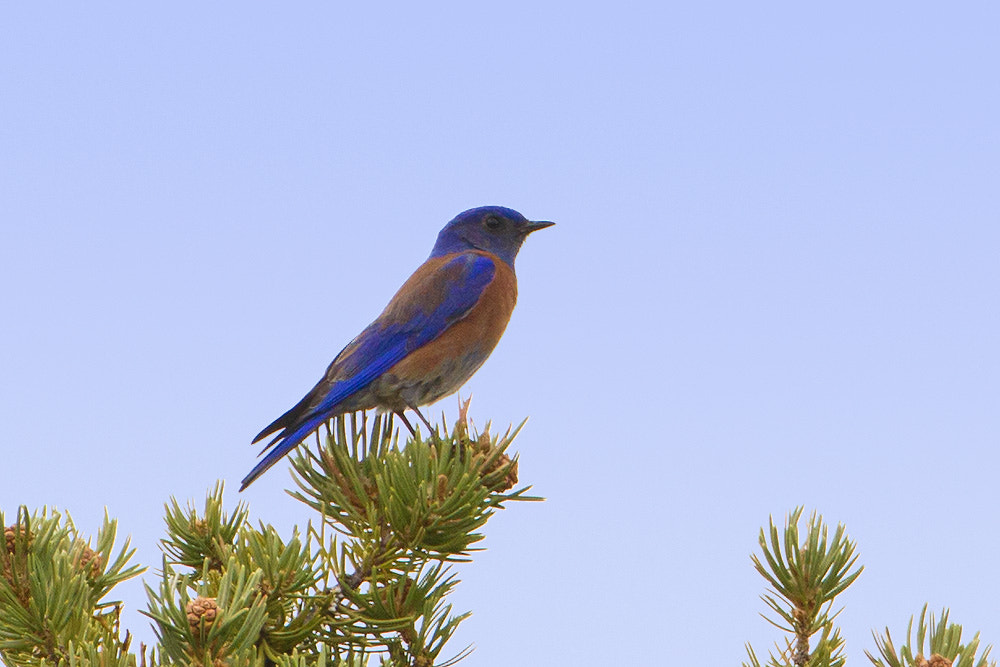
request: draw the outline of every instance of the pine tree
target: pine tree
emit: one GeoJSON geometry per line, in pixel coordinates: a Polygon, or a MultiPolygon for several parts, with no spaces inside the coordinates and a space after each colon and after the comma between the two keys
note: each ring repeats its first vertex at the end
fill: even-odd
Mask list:
{"type": "Polygon", "coordinates": [[[292,459],[298,489],[290,493],[313,511],[316,517],[285,540],[272,525],[251,525],[245,502],[226,512],[221,482],[209,492],[201,510],[171,499],[164,510],[167,530],[158,582],[146,585],[149,616],[158,640],[154,647],[134,646],[131,634],[120,625],[121,602],[105,601],[115,585],[144,571],[129,563],[134,551],[126,544],[114,555],[116,523],[107,518],[93,546],[79,535],[69,516],[47,508],[32,514],[23,506],[5,533],[5,549],[0,556],[0,658],[10,667],[50,665],[128,667],[139,665],[255,666],[368,665],[374,658],[384,665],[422,667],[452,665],[470,652],[447,653],[445,646],[467,614],[455,613],[447,597],[458,583],[451,564],[471,559],[488,519],[510,501],[537,500],[516,487],[518,462],[506,453],[521,427],[496,435],[470,432],[464,404],[455,427],[423,438],[419,432],[401,447],[392,416],[349,415],[332,421],[315,448],[300,447],[292,459]]]}
{"type": "MultiPolygon", "coordinates": [[[[844,641],[834,621],[842,609],[833,612],[834,602],[861,574],[863,567],[857,565],[856,544],[847,537],[845,527],[838,524],[831,537],[822,517],[813,512],[807,522],[805,536],[800,538],[798,527],[804,509],[800,507],[790,511],[781,534],[771,519],[768,531],[760,530],[759,543],[762,557],[751,555],[755,569],[768,583],[771,590],[762,597],[772,615],[763,617],[787,634],[782,643],[777,643],[766,664],[770,667],[842,667],[847,663],[843,651],[844,641]]],[[[927,604],[919,616],[914,643],[912,616],[907,631],[907,639],[897,652],[888,629],[881,635],[873,633],[880,658],[866,651],[867,658],[877,667],[953,667],[996,667],[997,663],[989,660],[990,645],[977,657],[980,641],[978,632],[968,643],[962,643],[962,626],[948,623],[949,611],[945,609],[936,625],[932,614],[927,621],[927,604]]],[[[744,662],[742,667],[762,667],[752,647],[747,644],[749,662],[744,662]]]]}

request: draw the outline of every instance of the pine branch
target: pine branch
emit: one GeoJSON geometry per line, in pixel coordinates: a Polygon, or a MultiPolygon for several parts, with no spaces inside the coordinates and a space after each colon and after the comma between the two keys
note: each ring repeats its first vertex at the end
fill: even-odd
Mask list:
{"type": "MultiPolygon", "coordinates": [[[[856,566],[855,544],[847,539],[844,527],[838,524],[831,539],[827,526],[815,512],[809,517],[805,537],[800,540],[798,526],[802,512],[800,507],[790,512],[781,535],[771,519],[768,532],[761,530],[759,540],[763,560],[756,555],[750,556],[756,570],[771,585],[771,592],[761,597],[775,616],[761,615],[778,628],[793,635],[784,648],[777,647],[768,664],[774,667],[841,667],[845,662],[842,652],[844,642],[833,622],[840,611],[831,614],[834,599],[857,579],[864,568],[856,566]],[[814,649],[810,650],[810,639],[817,633],[821,633],[814,649]]],[[[759,667],[759,662],[752,648],[747,646],[751,667],[759,667]]]]}
{"type": "MultiPolygon", "coordinates": [[[[142,567],[127,565],[135,550],[129,548],[128,539],[115,557],[116,522],[106,516],[97,536],[96,549],[79,535],[70,517],[46,508],[34,515],[21,506],[15,522],[4,529],[4,547],[0,555],[0,657],[10,666],[54,664],[83,659],[98,652],[108,665],[127,665],[130,659],[128,652],[131,641],[129,633],[121,634],[120,621],[121,602],[103,600],[116,584],[142,573],[142,567]]],[[[7,523],[0,512],[0,525],[7,523]]]]}
{"type": "Polygon", "coordinates": [[[945,608],[936,624],[933,612],[928,616],[928,605],[924,604],[917,623],[915,642],[912,634],[914,617],[911,617],[907,628],[906,641],[897,652],[887,627],[883,635],[872,632],[881,658],[877,658],[866,650],[866,655],[876,667],[951,667],[957,662],[963,667],[996,667],[997,662],[988,660],[992,647],[987,645],[979,657],[980,636],[977,632],[969,642],[962,643],[962,626],[948,623],[949,610],[945,608]],[[929,659],[923,656],[929,652],[929,659]]]}
{"type": "Polygon", "coordinates": [[[115,523],[106,517],[94,546],[79,537],[70,519],[54,511],[31,515],[22,507],[15,523],[5,529],[4,551],[0,552],[0,658],[11,667],[53,665],[74,667],[285,666],[341,665],[363,667],[375,656],[383,665],[433,667],[453,664],[469,654],[468,648],[445,660],[439,659],[466,614],[455,614],[447,598],[458,582],[450,564],[470,559],[483,537],[481,531],[491,516],[511,501],[532,500],[525,488],[517,489],[517,460],[506,453],[519,429],[501,435],[471,434],[466,420],[467,402],[451,434],[444,427],[425,438],[418,434],[401,447],[390,415],[370,419],[362,413],[329,423],[328,434],[315,450],[302,448],[293,461],[298,489],[291,494],[319,513],[317,519],[284,539],[269,524],[251,525],[246,505],[239,502],[231,512],[223,507],[223,484],[215,484],[200,508],[171,499],[165,506],[166,535],[160,544],[164,555],[157,582],[146,584],[148,607],[144,613],[153,623],[157,644],[131,652],[131,636],[119,626],[121,604],[104,600],[116,584],[142,571],[128,564],[133,552],[127,544],[114,554],[115,523]]]}
{"type": "Polygon", "coordinates": [[[441,601],[454,585],[445,563],[468,559],[481,535],[477,532],[506,501],[529,500],[526,488],[510,492],[516,481],[517,462],[504,454],[518,431],[497,438],[486,433],[471,438],[466,420],[466,403],[453,433],[434,434],[426,440],[417,435],[400,450],[390,414],[368,421],[364,415],[341,418],[331,424],[325,447],[303,451],[292,460],[299,490],[291,494],[321,515],[321,529],[317,536],[332,571],[338,574],[329,589],[334,603],[322,634],[327,642],[351,642],[363,636],[362,648],[371,648],[372,638],[396,659],[434,661],[464,616],[451,618],[450,607],[441,601]],[[327,526],[342,538],[339,543],[324,538],[327,526]]]}

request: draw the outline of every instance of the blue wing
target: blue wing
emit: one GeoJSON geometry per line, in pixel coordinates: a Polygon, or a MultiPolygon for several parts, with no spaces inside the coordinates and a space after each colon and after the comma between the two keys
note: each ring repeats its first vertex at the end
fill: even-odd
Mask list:
{"type": "Polygon", "coordinates": [[[265,447],[266,455],[242,481],[241,490],[245,488],[328,419],[345,411],[342,404],[367,386],[410,353],[438,337],[451,325],[465,317],[476,304],[495,275],[496,269],[493,258],[477,253],[463,253],[428,260],[400,289],[380,316],[340,352],[328,368],[324,377],[301,401],[258,434],[253,442],[280,431],[277,437],[265,447]]]}

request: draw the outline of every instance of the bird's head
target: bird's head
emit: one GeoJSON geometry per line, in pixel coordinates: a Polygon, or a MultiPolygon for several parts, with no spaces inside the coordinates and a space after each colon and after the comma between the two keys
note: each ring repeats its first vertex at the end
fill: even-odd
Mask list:
{"type": "Polygon", "coordinates": [[[512,267],[516,256],[524,239],[532,232],[555,224],[547,221],[530,221],[518,212],[508,208],[497,206],[485,206],[468,210],[459,214],[444,227],[439,234],[431,258],[472,249],[484,251],[495,255],[512,267]]]}

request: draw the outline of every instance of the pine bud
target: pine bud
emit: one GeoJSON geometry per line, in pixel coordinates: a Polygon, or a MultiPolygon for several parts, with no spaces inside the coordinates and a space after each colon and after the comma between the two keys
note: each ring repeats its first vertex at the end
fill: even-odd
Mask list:
{"type": "Polygon", "coordinates": [[[206,536],[210,534],[210,528],[208,522],[202,518],[192,517],[190,524],[191,529],[199,536],[206,536]]]}

